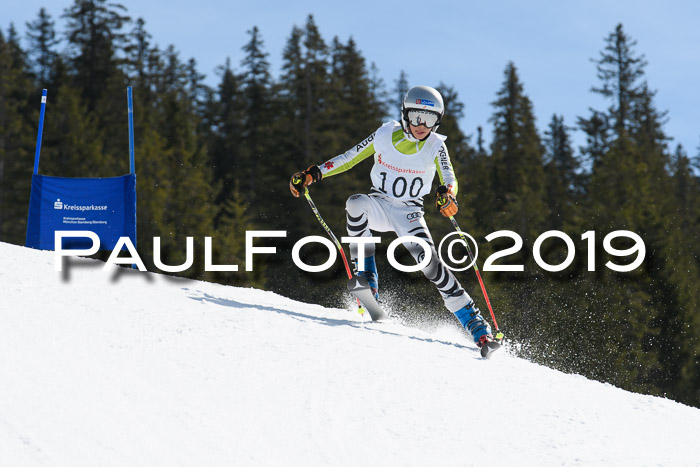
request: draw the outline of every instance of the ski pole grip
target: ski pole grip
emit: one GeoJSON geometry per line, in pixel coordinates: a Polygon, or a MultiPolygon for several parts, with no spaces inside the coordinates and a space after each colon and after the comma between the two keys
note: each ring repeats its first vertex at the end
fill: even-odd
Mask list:
{"type": "Polygon", "coordinates": [[[444,185],[440,185],[437,189],[436,194],[436,207],[441,210],[445,206],[449,204],[450,200],[448,195],[449,191],[448,187],[444,185]]]}
{"type": "Polygon", "coordinates": [[[304,179],[303,174],[295,174],[292,179],[292,184],[297,191],[301,194],[303,193],[303,183],[304,179]]]}

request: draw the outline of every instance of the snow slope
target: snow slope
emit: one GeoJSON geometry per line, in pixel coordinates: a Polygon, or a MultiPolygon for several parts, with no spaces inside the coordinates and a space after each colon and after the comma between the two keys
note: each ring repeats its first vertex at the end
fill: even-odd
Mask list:
{"type": "Polygon", "coordinates": [[[65,273],[54,272],[54,254],[0,243],[2,297],[0,301],[0,466],[63,465],[67,466],[360,465],[482,465],[490,462],[507,465],[700,465],[700,410],[660,398],[630,393],[612,386],[551,370],[501,353],[486,362],[457,326],[427,332],[393,323],[369,323],[354,312],[297,302],[266,291],[223,286],[116,268],[102,272],[103,263],[91,260],[73,260],[65,273]]]}

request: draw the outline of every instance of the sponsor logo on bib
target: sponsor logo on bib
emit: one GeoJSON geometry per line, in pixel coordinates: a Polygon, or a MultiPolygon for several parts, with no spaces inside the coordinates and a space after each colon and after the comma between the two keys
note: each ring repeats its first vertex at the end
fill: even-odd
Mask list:
{"type": "Polygon", "coordinates": [[[409,174],[415,174],[419,175],[424,174],[427,172],[424,170],[417,170],[409,168],[402,168],[389,164],[382,160],[382,154],[377,154],[377,163],[380,165],[398,173],[409,174]]]}

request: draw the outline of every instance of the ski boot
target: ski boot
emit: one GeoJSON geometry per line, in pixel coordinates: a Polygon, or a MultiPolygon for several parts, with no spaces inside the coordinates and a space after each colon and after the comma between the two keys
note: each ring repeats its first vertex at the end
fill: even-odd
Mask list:
{"type": "Polygon", "coordinates": [[[364,264],[364,270],[358,272],[357,259],[353,259],[354,271],[355,275],[362,278],[366,279],[370,287],[372,294],[377,301],[379,297],[378,290],[378,277],[375,260],[374,256],[365,257],[364,264]]]}
{"type": "Polygon", "coordinates": [[[454,313],[462,325],[471,335],[477,347],[482,348],[486,343],[494,341],[491,331],[490,325],[484,319],[481,315],[479,310],[472,301],[465,306],[454,313]]]}

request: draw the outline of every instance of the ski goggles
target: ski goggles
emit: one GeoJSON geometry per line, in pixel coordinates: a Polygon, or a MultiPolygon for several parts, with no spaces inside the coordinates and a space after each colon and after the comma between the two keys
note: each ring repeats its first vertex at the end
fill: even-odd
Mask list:
{"type": "Polygon", "coordinates": [[[440,123],[440,118],[439,114],[430,111],[424,110],[410,109],[406,111],[406,118],[412,126],[418,126],[423,125],[428,128],[432,128],[440,123]]]}

